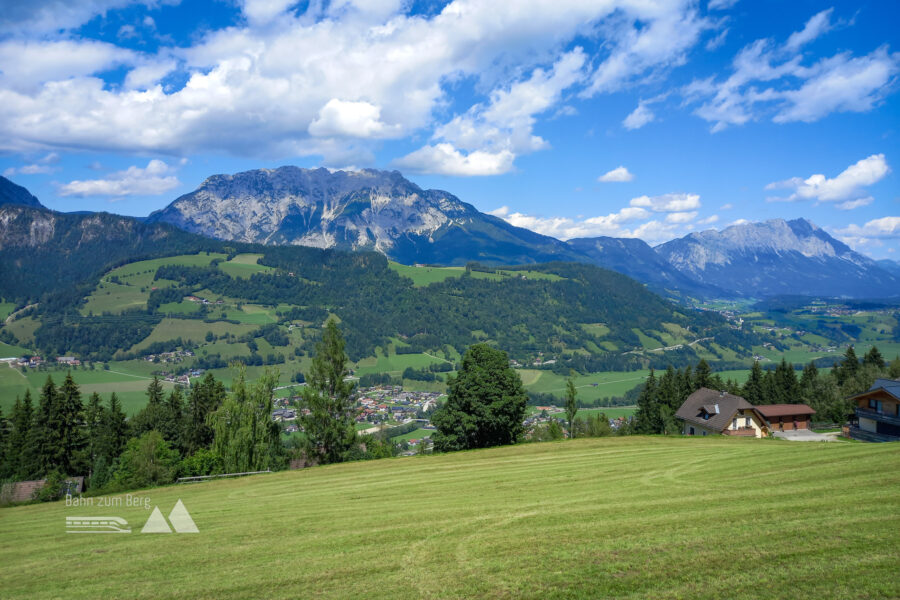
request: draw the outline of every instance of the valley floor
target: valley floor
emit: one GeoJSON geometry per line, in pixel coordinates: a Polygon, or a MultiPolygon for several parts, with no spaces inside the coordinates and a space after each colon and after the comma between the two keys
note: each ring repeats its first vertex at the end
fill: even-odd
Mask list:
{"type": "Polygon", "coordinates": [[[896,567],[900,546],[900,446],[889,444],[791,444],[770,440],[632,437],[576,440],[407,459],[354,463],[131,493],[147,500],[147,507],[68,507],[62,502],[0,510],[0,563],[4,564],[1,594],[4,598],[559,598],[883,598],[900,596],[896,567]],[[181,498],[200,531],[193,534],[141,534],[153,505],[167,515],[181,498]],[[121,535],[66,535],[65,516],[117,516],[128,520],[133,533],[121,535]]]}

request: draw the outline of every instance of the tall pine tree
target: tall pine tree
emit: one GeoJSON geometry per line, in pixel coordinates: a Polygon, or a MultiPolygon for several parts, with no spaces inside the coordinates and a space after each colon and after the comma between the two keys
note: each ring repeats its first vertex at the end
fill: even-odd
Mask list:
{"type": "Polygon", "coordinates": [[[63,475],[76,475],[84,471],[84,462],[82,454],[87,442],[84,433],[84,408],[81,398],[81,393],[71,374],[69,372],[59,390],[59,408],[57,424],[59,441],[56,451],[56,462],[55,466],[63,475]]]}

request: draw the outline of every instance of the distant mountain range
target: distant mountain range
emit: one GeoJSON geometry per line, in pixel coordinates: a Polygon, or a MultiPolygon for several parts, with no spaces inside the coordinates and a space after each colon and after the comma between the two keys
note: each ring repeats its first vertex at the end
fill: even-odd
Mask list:
{"type": "MultiPolygon", "coordinates": [[[[663,295],[711,298],[761,298],[787,294],[842,297],[892,297],[900,295],[900,262],[872,260],[856,252],[805,219],[787,221],[778,219],[689,234],[653,248],[641,240],[605,237],[571,239],[565,242],[508,224],[502,219],[482,213],[445,191],[422,189],[395,171],[364,170],[351,172],[283,167],[208,177],[197,190],[180,197],[145,220],[147,225],[167,223],[186,231],[217,239],[278,245],[299,245],[347,250],[375,250],[403,264],[423,263],[459,266],[471,261],[503,265],[561,261],[587,262],[628,275],[663,295]]],[[[40,203],[24,189],[0,177],[0,202],[40,207],[40,203]]]]}

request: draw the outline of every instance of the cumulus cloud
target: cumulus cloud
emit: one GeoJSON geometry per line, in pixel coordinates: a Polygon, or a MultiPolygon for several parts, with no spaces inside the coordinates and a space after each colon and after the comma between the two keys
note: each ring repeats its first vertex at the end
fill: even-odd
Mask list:
{"type": "Polygon", "coordinates": [[[502,150],[496,153],[481,151],[473,151],[465,155],[449,143],[441,143],[421,148],[393,162],[396,167],[416,172],[429,173],[457,176],[474,176],[497,175],[509,172],[513,168],[514,154],[508,150],[502,150]]]}
{"type": "Polygon", "coordinates": [[[646,195],[634,198],[630,202],[630,206],[647,208],[655,212],[677,212],[692,211],[701,208],[700,196],[696,194],[680,193],[671,193],[652,197],[646,195]]]}
{"type": "Polygon", "coordinates": [[[705,218],[698,221],[697,220],[697,224],[702,226],[709,225],[716,223],[719,219],[719,215],[712,215],[705,218]]]}
{"type": "Polygon", "coordinates": [[[770,183],[766,186],[766,190],[789,189],[793,190],[791,196],[770,198],[770,201],[792,201],[814,200],[818,202],[844,202],[838,207],[845,210],[867,205],[871,200],[865,201],[863,189],[878,182],[891,171],[883,154],[874,154],[848,167],[834,178],[828,178],[822,174],[814,174],[804,179],[796,177],[783,181],[770,183]]]}
{"type": "MultiPolygon", "coordinates": [[[[396,0],[295,3],[288,0],[237,0],[243,20],[230,27],[201,33],[191,47],[175,48],[164,42],[156,53],[143,53],[70,36],[28,41],[13,36],[0,43],[0,151],[30,151],[37,148],[181,154],[214,151],[246,156],[323,156],[323,164],[365,164],[380,140],[416,135],[428,141],[402,161],[427,169],[429,162],[459,174],[509,171],[516,156],[550,146],[534,129],[539,118],[552,118],[570,98],[611,92],[681,63],[708,24],[685,0],[636,3],[629,0],[537,2],[526,9],[519,3],[499,3],[488,0],[455,0],[433,15],[409,15],[409,3],[396,0]],[[471,83],[477,98],[444,120],[459,81],[471,83]],[[585,34],[606,36],[593,56],[567,45],[585,34]],[[125,70],[124,85],[110,85],[100,76],[111,69],[125,70]]],[[[48,22],[46,32],[75,27],[96,15],[129,4],[126,0],[71,2],[36,0],[30,4],[13,2],[18,24],[48,22]]]]}
{"type": "Polygon", "coordinates": [[[629,223],[648,218],[651,214],[642,208],[626,207],[617,212],[606,215],[581,219],[575,219],[567,217],[540,217],[516,212],[510,213],[508,207],[503,207],[493,213],[515,226],[525,228],[546,235],[565,240],[580,237],[611,236],[622,237],[637,237],[633,232],[623,227],[629,223]]]}
{"type": "Polygon", "coordinates": [[[58,191],[59,195],[66,196],[86,197],[95,196],[106,196],[117,198],[128,196],[159,195],[169,191],[179,186],[180,182],[174,174],[177,169],[160,160],[154,159],[144,168],[132,166],[125,170],[112,173],[104,179],[84,180],[75,180],[61,186],[58,191]]]}
{"type": "Polygon", "coordinates": [[[711,131],[716,132],[770,115],[775,123],[813,122],[835,112],[865,112],[871,110],[888,91],[900,68],[900,53],[890,53],[885,45],[864,56],[855,57],[847,52],[823,58],[808,66],[803,64],[802,47],[833,28],[830,18],[832,11],[828,9],[813,16],[802,30],[791,35],[785,43],[779,45],[770,39],[759,39],[741,49],[732,61],[732,73],[722,81],[712,77],[693,81],[682,89],[686,105],[695,105],[694,114],[713,124],[711,131]]]}
{"type": "Polygon", "coordinates": [[[900,216],[888,216],[868,221],[862,226],[851,224],[846,227],[833,230],[833,234],[842,241],[854,248],[881,244],[881,240],[900,240],[900,216]]]}
{"type": "Polygon", "coordinates": [[[619,166],[598,177],[598,181],[603,182],[629,182],[634,180],[634,176],[625,166],[619,166]]]}
{"type": "Polygon", "coordinates": [[[698,215],[697,211],[686,211],[682,212],[674,212],[667,214],[665,220],[667,223],[682,224],[688,223],[694,220],[698,215]]]}
{"type": "Polygon", "coordinates": [[[320,110],[315,120],[310,123],[308,130],[312,136],[341,136],[367,138],[390,137],[397,134],[400,130],[398,126],[389,126],[381,121],[381,108],[368,102],[362,101],[353,102],[336,99],[331,99],[320,110]]]}
{"type": "Polygon", "coordinates": [[[3,0],[3,17],[0,21],[0,33],[17,35],[26,32],[41,34],[76,28],[95,17],[116,9],[124,8],[130,5],[152,5],[160,3],[153,0],[79,0],[74,2],[70,0],[3,0]]]}

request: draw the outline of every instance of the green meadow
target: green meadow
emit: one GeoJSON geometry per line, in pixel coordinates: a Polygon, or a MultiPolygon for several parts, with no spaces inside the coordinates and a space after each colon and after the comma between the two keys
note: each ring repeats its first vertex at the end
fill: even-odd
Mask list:
{"type": "Polygon", "coordinates": [[[3,565],[2,596],[9,599],[80,598],[204,598],[220,600],[249,598],[652,598],[656,599],[833,598],[900,598],[897,558],[900,554],[900,444],[796,444],[766,440],[633,437],[575,440],[442,455],[363,462],[132,492],[167,516],[180,498],[200,531],[192,534],[140,534],[151,512],[143,507],[122,506],[66,507],[64,502],[0,509],[0,561],[3,565]],[[117,516],[129,521],[131,534],[73,535],[65,533],[66,516],[117,516]]]}

